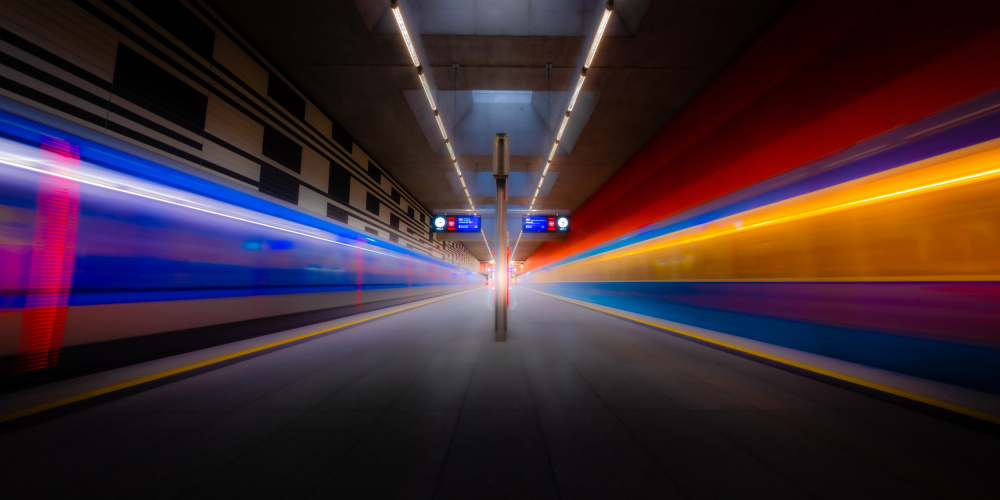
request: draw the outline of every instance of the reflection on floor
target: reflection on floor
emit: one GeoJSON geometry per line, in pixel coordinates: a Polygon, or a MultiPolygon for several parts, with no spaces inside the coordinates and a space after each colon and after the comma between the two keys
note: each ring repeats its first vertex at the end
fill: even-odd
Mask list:
{"type": "Polygon", "coordinates": [[[337,333],[0,436],[0,487],[8,498],[718,498],[925,498],[987,498],[1000,491],[998,438],[684,340],[633,323],[542,296],[522,296],[511,316],[507,343],[493,343],[492,319],[484,289],[349,328],[337,333]]]}

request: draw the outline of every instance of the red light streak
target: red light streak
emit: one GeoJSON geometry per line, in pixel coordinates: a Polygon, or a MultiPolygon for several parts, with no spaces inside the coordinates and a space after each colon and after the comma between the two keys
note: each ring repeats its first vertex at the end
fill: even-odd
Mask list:
{"type": "MultiPolygon", "coordinates": [[[[79,182],[60,176],[42,175],[39,180],[34,242],[30,265],[28,289],[14,366],[15,374],[56,366],[65,328],[69,294],[72,282],[79,211],[79,182]]],[[[79,151],[76,146],[57,139],[44,138],[41,149],[64,168],[78,169],[80,160],[79,151]]]]}

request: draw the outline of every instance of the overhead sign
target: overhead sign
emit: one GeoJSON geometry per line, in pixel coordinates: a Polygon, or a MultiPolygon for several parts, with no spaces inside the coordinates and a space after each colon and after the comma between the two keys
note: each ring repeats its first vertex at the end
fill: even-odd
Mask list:
{"type": "Polygon", "coordinates": [[[432,218],[432,227],[434,232],[449,232],[472,233],[480,232],[481,228],[481,217],[473,215],[437,215],[432,218]]]}
{"type": "Polygon", "coordinates": [[[522,219],[522,231],[532,233],[561,232],[569,232],[570,228],[570,220],[568,216],[545,215],[525,215],[522,219]]]}

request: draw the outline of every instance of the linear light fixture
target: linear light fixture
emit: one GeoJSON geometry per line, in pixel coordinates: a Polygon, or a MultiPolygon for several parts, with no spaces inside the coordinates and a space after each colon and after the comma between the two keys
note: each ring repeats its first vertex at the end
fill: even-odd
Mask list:
{"type": "Polygon", "coordinates": [[[466,184],[463,177],[460,176],[459,178],[464,189],[467,188],[466,184]]]}
{"type": "Polygon", "coordinates": [[[480,233],[483,237],[485,243],[490,257],[491,262],[495,261],[495,259],[490,248],[489,243],[484,232],[480,231],[482,232],[480,233]]]}
{"type": "Polygon", "coordinates": [[[556,140],[553,145],[549,155],[548,157],[548,161],[551,162],[555,154],[559,144],[559,140],[556,140]]]}
{"type": "Polygon", "coordinates": [[[538,186],[539,188],[543,185],[545,177],[544,178],[544,174],[540,179],[538,186]]]}
{"type": "Polygon", "coordinates": [[[587,69],[583,68],[577,82],[568,107],[568,111],[572,111],[578,98],[585,80],[587,69]]]}
{"type": "Polygon", "coordinates": [[[609,0],[606,5],[600,24],[593,40],[584,65],[584,68],[589,68],[596,53],[600,41],[606,28],[608,22],[613,9],[613,0],[609,0]]]}
{"type": "Polygon", "coordinates": [[[561,140],[561,139],[569,121],[570,117],[570,113],[571,112],[567,111],[563,119],[557,134],[556,139],[557,141],[561,140]]]}
{"type": "Polygon", "coordinates": [[[435,111],[434,113],[435,119],[439,127],[441,133],[444,139],[448,141],[448,136],[446,130],[439,112],[435,111]]]}
{"type": "Polygon", "coordinates": [[[423,68],[418,66],[417,73],[426,96],[432,110],[437,111],[437,107],[427,79],[423,68]]]}
{"type": "Polygon", "coordinates": [[[551,162],[547,162],[542,173],[543,178],[546,175],[549,168],[551,164],[551,162]]]}
{"type": "Polygon", "coordinates": [[[475,209],[462,176],[462,172],[453,147],[451,144],[426,74],[417,55],[416,48],[402,15],[398,0],[390,0],[390,6],[414,66],[417,68],[417,74],[429,105],[432,110],[450,157],[463,185],[470,207],[474,212],[475,209]]]}
{"type": "Polygon", "coordinates": [[[396,20],[398,26],[403,37],[414,66],[420,67],[420,63],[413,43],[401,13],[401,11],[397,0],[391,0],[391,9],[396,20]]]}

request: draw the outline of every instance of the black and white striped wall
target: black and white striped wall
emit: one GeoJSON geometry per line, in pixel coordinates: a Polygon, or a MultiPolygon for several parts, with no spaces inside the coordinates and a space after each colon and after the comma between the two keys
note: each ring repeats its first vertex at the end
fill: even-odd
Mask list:
{"type": "Polygon", "coordinates": [[[0,4],[0,95],[213,173],[230,182],[236,182],[401,245],[469,269],[478,270],[479,261],[459,242],[436,242],[430,238],[430,213],[364,152],[340,126],[322,113],[208,6],[199,0],[3,0],[0,4]]]}

